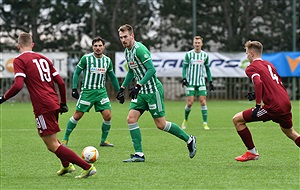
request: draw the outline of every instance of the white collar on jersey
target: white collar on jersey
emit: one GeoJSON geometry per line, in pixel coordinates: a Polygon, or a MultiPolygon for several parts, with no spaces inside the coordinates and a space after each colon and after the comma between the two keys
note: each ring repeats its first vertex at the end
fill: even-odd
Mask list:
{"type": "Polygon", "coordinates": [[[257,58],[252,61],[261,60],[262,61],[264,59],[260,58],[257,58]]]}

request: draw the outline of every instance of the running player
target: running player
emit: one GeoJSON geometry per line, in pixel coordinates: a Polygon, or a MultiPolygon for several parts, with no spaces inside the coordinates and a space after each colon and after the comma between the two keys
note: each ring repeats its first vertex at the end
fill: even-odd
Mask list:
{"type": "Polygon", "coordinates": [[[18,49],[20,50],[21,54],[16,57],[13,62],[15,77],[14,83],[10,89],[2,96],[0,98],[0,104],[17,94],[23,87],[24,83],[25,83],[30,95],[34,113],[37,130],[48,150],[54,153],[60,160],[62,164],[62,168],[57,173],[57,175],[61,176],[67,173],[71,173],[75,171],[74,163],[84,169],[81,174],[75,177],[78,178],[85,178],[94,175],[96,172],[96,168],[82,159],[71,150],[61,145],[57,138],[57,134],[60,130],[58,123],[58,114],[67,112],[68,108],[66,104],[66,92],[65,83],[53,66],[52,62],[47,57],[32,51],[34,44],[32,41],[32,36],[28,33],[21,33],[18,38],[18,49]],[[54,83],[57,83],[59,89],[61,100],[59,104],[58,94],[56,92],[54,83]]]}
{"type": "Polygon", "coordinates": [[[128,64],[129,70],[124,80],[118,93],[117,99],[121,99],[118,97],[124,97],[124,90],[135,77],[137,84],[131,90],[130,95],[131,99],[130,110],[127,117],[127,121],[135,152],[135,154],[132,154],[129,159],[124,160],[124,162],[145,162],[145,157],[142,148],[142,140],[140,128],[138,122],[139,118],[145,111],[149,111],[158,129],[163,130],[181,139],[187,143],[190,158],[194,157],[196,153],[196,137],[192,135],[189,135],[176,124],[172,122],[166,121],[165,117],[164,100],[164,93],[162,84],[158,79],[156,75],[156,71],[153,64],[149,50],[141,43],[135,41],[134,34],[132,26],[125,24],[118,29],[120,39],[125,49],[125,58],[128,64]]]}
{"type": "Polygon", "coordinates": [[[300,135],[294,130],[292,121],[291,104],[288,94],[274,66],[269,62],[262,59],[263,45],[258,41],[247,41],[245,44],[246,53],[250,64],[246,69],[246,75],[253,81],[255,93],[248,97],[250,101],[251,99],[255,98],[256,103],[255,107],[238,113],[233,118],[233,122],[238,133],[247,149],[246,153],[235,158],[236,161],[244,162],[246,161],[259,159],[259,155],[252,139],[252,136],[246,124],[250,122],[261,121],[265,122],[271,120],[279,124],[284,134],[289,138],[294,141],[297,146],[300,147],[300,135]]]}

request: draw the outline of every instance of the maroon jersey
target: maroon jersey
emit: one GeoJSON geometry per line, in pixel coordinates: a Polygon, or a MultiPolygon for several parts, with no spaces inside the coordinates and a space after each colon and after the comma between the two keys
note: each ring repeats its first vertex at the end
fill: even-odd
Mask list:
{"type": "Polygon", "coordinates": [[[24,81],[29,92],[35,115],[39,115],[50,111],[57,110],[60,108],[59,102],[58,95],[55,90],[54,82],[54,78],[58,73],[49,59],[42,55],[38,53],[31,51],[27,51],[22,53],[14,59],[13,63],[15,75],[15,77],[24,77],[24,81]]]}
{"type": "Polygon", "coordinates": [[[275,114],[283,114],[290,113],[291,107],[290,100],[287,92],[285,88],[282,83],[281,79],[277,72],[275,68],[270,62],[260,59],[255,59],[245,70],[247,76],[251,79],[254,84],[255,91],[256,97],[256,102],[260,104],[260,96],[264,104],[264,108],[269,112],[275,114]],[[261,88],[257,88],[257,85],[261,85],[261,88]]]}

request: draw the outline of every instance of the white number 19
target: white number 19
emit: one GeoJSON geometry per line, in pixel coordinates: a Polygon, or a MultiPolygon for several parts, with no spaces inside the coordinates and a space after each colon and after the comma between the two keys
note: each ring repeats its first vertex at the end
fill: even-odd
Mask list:
{"type": "Polygon", "coordinates": [[[50,71],[49,64],[45,59],[41,59],[37,60],[38,59],[33,59],[33,61],[36,65],[37,67],[42,81],[45,81],[50,82],[51,80],[50,71]]]}

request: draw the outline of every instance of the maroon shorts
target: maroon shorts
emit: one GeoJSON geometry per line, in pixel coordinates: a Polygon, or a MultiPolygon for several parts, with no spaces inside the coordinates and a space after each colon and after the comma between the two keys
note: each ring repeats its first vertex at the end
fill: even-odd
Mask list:
{"type": "Polygon", "coordinates": [[[54,134],[60,131],[60,129],[58,123],[58,115],[59,111],[58,110],[54,110],[56,111],[49,112],[39,115],[35,115],[36,125],[38,132],[40,136],[45,136],[49,135],[54,134]]]}
{"type": "Polygon", "coordinates": [[[264,122],[272,120],[273,121],[277,123],[283,128],[289,129],[290,128],[293,126],[292,119],[292,115],[291,113],[283,114],[279,114],[269,113],[266,109],[265,111],[264,106],[262,106],[258,113],[258,117],[254,119],[251,117],[253,108],[247,109],[249,110],[244,110],[242,114],[243,114],[243,117],[246,122],[262,121],[264,122]]]}

